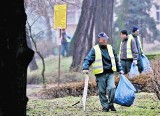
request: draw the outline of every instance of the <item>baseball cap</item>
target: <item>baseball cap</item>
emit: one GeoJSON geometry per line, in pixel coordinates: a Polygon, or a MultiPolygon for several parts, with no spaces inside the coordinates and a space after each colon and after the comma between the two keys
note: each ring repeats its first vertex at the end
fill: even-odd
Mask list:
{"type": "Polygon", "coordinates": [[[108,40],[109,38],[106,34],[105,32],[101,32],[98,34],[98,38],[102,38],[108,40]]]}
{"type": "Polygon", "coordinates": [[[139,28],[135,26],[132,28],[132,32],[134,33],[135,31],[139,31],[139,28]]]}

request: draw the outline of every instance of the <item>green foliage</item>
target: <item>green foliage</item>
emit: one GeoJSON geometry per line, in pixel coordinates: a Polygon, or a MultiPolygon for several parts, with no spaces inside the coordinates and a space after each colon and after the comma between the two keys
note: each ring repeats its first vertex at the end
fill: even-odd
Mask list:
{"type": "Polygon", "coordinates": [[[160,115],[160,103],[154,93],[138,93],[137,92],[136,97],[134,104],[130,107],[125,107],[115,104],[115,106],[117,110],[116,112],[106,112],[108,113],[102,112],[101,107],[98,96],[89,96],[87,99],[86,109],[85,113],[82,109],[82,105],[81,101],[78,105],[72,106],[76,102],[81,100],[81,97],[71,97],[71,96],[63,98],[59,98],[50,100],[38,99],[30,99],[28,103],[27,110],[27,115],[32,116],[94,116],[105,116],[103,115],[112,116],[153,116],[160,115]]]}

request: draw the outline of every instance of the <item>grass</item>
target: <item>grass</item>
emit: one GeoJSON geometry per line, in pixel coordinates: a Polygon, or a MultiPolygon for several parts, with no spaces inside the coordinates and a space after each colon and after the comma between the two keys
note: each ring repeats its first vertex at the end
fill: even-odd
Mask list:
{"type": "Polygon", "coordinates": [[[144,53],[147,57],[149,60],[153,59],[157,56],[160,56],[160,50],[153,50],[155,51],[150,52],[152,51],[145,51],[144,53]]]}
{"type": "Polygon", "coordinates": [[[71,106],[75,103],[80,100],[81,100],[81,97],[74,97],[70,96],[63,98],[59,98],[50,100],[38,99],[30,99],[28,103],[27,114],[29,116],[159,116],[160,114],[160,100],[159,102],[154,93],[136,93],[136,97],[134,103],[131,107],[126,107],[115,104],[115,106],[117,110],[116,112],[108,112],[106,113],[101,111],[101,107],[98,96],[89,96],[87,99],[86,109],[85,113],[82,109],[82,104],[81,102],[78,104],[74,106],[71,106]]]}
{"type": "MultiPolygon", "coordinates": [[[[54,57],[49,57],[45,59],[45,68],[46,66],[45,74],[49,75],[56,74],[58,71],[58,57],[56,56],[54,57]]],[[[72,61],[71,57],[65,57],[67,58],[63,58],[61,59],[61,63],[60,67],[61,65],[61,70],[64,72],[68,72],[69,68],[70,65],[72,61]]],[[[40,69],[30,72],[28,69],[28,75],[31,76],[29,75],[34,75],[34,74],[36,75],[40,75],[42,68],[42,63],[40,59],[38,61],[37,59],[37,64],[39,68],[40,69]]]]}
{"type": "Polygon", "coordinates": [[[147,52],[149,51],[143,52],[148,55],[153,55],[160,54],[160,50],[156,50],[158,51],[147,52]]]}
{"type": "MultiPolygon", "coordinates": [[[[71,66],[72,58],[70,57],[64,57],[66,58],[61,58],[60,69],[60,81],[63,82],[68,82],[73,81],[77,80],[75,81],[81,80],[81,76],[82,76],[80,72],[76,72],[70,73],[69,70],[70,64],[71,66]]],[[[58,58],[57,56],[56,56],[49,57],[45,59],[45,69],[46,67],[45,74],[45,78],[47,83],[53,83],[57,81],[58,73],[58,58]]],[[[37,84],[43,83],[42,82],[42,78],[41,74],[42,66],[42,62],[41,60],[37,60],[37,64],[39,68],[38,70],[37,70],[31,72],[28,68],[28,83],[37,84]]]]}
{"type": "MultiPolygon", "coordinates": [[[[142,116],[160,116],[160,102],[153,93],[138,93],[137,92],[136,97],[134,104],[130,107],[125,107],[115,104],[115,106],[117,110],[116,112],[111,112],[105,113],[101,111],[101,107],[98,96],[91,96],[87,98],[87,103],[85,113],[82,109],[82,103],[80,103],[74,106],[71,106],[76,102],[81,100],[81,97],[74,97],[70,96],[62,98],[53,99],[49,100],[45,99],[38,99],[33,96],[30,97],[27,108],[27,115],[30,116],[142,116]]],[[[72,61],[71,57],[61,58],[61,72],[60,81],[64,83],[64,82],[68,83],[67,82],[76,80],[82,80],[83,75],[80,73],[70,73],[69,70],[70,65],[72,61]]],[[[52,83],[57,81],[58,65],[58,57],[50,57],[45,59],[46,67],[45,75],[47,82],[48,83],[52,83]]],[[[41,60],[37,60],[37,63],[39,67],[39,69],[31,72],[28,70],[28,81],[32,80],[37,79],[37,83],[41,83],[42,81],[41,80],[42,78],[40,74],[41,74],[42,65],[41,60]]],[[[37,91],[34,90],[35,94],[37,91]]]]}
{"type": "Polygon", "coordinates": [[[160,50],[155,51],[150,52],[148,51],[143,53],[147,56],[151,56],[155,57],[156,55],[160,55],[160,50]]]}
{"type": "MultiPolygon", "coordinates": [[[[61,58],[60,69],[60,82],[63,83],[71,82],[76,81],[81,81],[83,76],[81,72],[69,72],[69,69],[72,62],[72,58],[70,57],[64,57],[66,58],[61,58]]],[[[58,57],[56,56],[52,56],[45,59],[45,68],[46,66],[45,75],[45,79],[47,84],[52,83],[54,83],[58,81],[58,57]]],[[[28,68],[28,78],[27,80],[28,84],[42,84],[42,75],[41,77],[42,64],[41,60],[37,60],[37,64],[39,68],[38,70],[33,71],[31,72],[28,68]]],[[[156,55],[147,54],[148,59],[153,59],[155,56],[156,55]]],[[[92,73],[90,73],[91,77],[94,77],[92,73]]],[[[160,54],[160,50],[159,52],[155,52],[160,54]]]]}

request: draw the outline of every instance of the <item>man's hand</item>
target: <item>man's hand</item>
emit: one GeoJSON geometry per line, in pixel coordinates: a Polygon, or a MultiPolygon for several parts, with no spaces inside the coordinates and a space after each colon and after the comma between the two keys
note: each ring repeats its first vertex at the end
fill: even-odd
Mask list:
{"type": "Polygon", "coordinates": [[[83,70],[83,73],[88,74],[89,72],[89,70],[83,70]]]}
{"type": "Polygon", "coordinates": [[[122,70],[118,73],[123,74],[124,74],[124,72],[122,70]]]}
{"type": "Polygon", "coordinates": [[[136,65],[137,65],[137,60],[133,60],[133,64],[136,65]]]}

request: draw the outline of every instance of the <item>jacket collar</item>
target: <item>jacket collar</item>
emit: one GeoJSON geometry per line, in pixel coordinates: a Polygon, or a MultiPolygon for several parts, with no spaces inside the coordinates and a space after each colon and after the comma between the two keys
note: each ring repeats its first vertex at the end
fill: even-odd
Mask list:
{"type": "Polygon", "coordinates": [[[126,38],[121,41],[123,42],[128,40],[128,38],[127,38],[126,38]]]}

